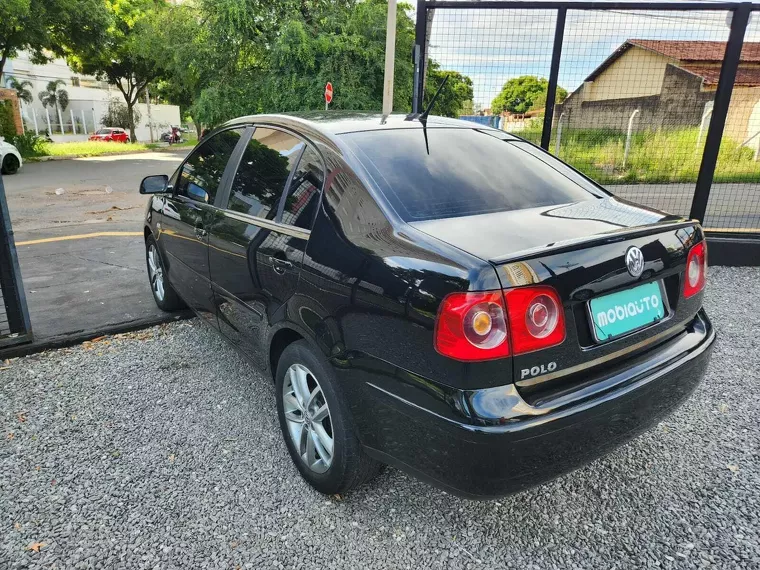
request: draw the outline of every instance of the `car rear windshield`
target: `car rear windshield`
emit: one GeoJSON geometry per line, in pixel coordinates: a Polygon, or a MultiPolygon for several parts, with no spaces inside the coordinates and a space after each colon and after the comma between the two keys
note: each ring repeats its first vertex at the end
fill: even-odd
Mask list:
{"type": "Polygon", "coordinates": [[[386,198],[402,219],[407,222],[454,217],[556,205],[604,197],[604,192],[563,163],[524,141],[519,140],[499,131],[461,128],[427,128],[429,155],[422,129],[402,129],[346,133],[346,137],[386,198]]]}

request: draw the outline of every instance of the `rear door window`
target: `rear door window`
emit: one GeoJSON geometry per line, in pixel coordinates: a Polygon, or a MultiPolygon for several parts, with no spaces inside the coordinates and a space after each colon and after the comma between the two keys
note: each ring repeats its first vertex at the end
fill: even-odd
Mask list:
{"type": "Polygon", "coordinates": [[[271,128],[257,127],[253,136],[245,148],[232,184],[227,209],[261,218],[274,219],[278,212],[278,207],[290,173],[300,157],[305,146],[304,142],[289,133],[271,128]]]}
{"type": "Polygon", "coordinates": [[[490,131],[474,129],[427,128],[429,154],[422,129],[405,129],[348,133],[342,136],[348,139],[362,162],[376,181],[380,190],[402,219],[406,222],[464,216],[563,204],[594,199],[603,195],[602,191],[580,177],[565,165],[522,141],[491,135],[490,131]]]}
{"type": "Polygon", "coordinates": [[[311,145],[307,145],[295,171],[286,196],[283,207],[282,223],[305,229],[311,229],[311,225],[315,212],[323,182],[324,174],[324,168],[320,155],[311,145]]]}

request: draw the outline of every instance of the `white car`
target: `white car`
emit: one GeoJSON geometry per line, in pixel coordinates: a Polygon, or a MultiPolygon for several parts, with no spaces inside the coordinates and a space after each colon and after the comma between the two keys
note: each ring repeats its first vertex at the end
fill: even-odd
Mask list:
{"type": "Polygon", "coordinates": [[[15,174],[21,167],[23,163],[21,156],[17,148],[0,137],[0,173],[7,175],[10,174],[15,174]]]}

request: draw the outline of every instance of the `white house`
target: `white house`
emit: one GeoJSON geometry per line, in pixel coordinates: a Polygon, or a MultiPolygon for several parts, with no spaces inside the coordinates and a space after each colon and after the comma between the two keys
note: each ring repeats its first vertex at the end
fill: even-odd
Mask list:
{"type": "MultiPolygon", "coordinates": [[[[30,81],[33,85],[31,89],[34,99],[31,105],[22,102],[21,111],[25,130],[39,133],[50,132],[53,140],[82,140],[102,126],[101,119],[107,109],[109,100],[113,98],[123,102],[123,96],[117,88],[93,77],[75,73],[67,64],[64,59],[56,59],[43,65],[33,64],[27,52],[20,52],[17,58],[7,61],[3,73],[4,83],[11,75],[19,81],[30,81]],[[57,109],[49,108],[45,109],[39,99],[39,93],[45,90],[48,82],[61,79],[66,85],[60,86],[67,91],[69,98],[69,106],[61,112],[57,109]]],[[[152,104],[150,116],[155,141],[172,125],[178,125],[181,120],[179,107],[174,105],[162,105],[152,104]]],[[[141,102],[136,106],[141,118],[136,130],[138,141],[151,141],[147,104],[141,102]]]]}

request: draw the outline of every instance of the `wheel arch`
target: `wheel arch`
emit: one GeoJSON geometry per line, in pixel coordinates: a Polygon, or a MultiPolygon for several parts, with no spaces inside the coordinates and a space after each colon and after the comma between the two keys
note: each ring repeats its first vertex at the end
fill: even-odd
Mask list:
{"type": "Polygon", "coordinates": [[[269,357],[268,362],[273,380],[276,380],[276,376],[277,366],[280,358],[285,349],[291,344],[300,340],[305,340],[305,336],[293,328],[287,326],[278,329],[272,336],[269,343],[269,357]]]}

